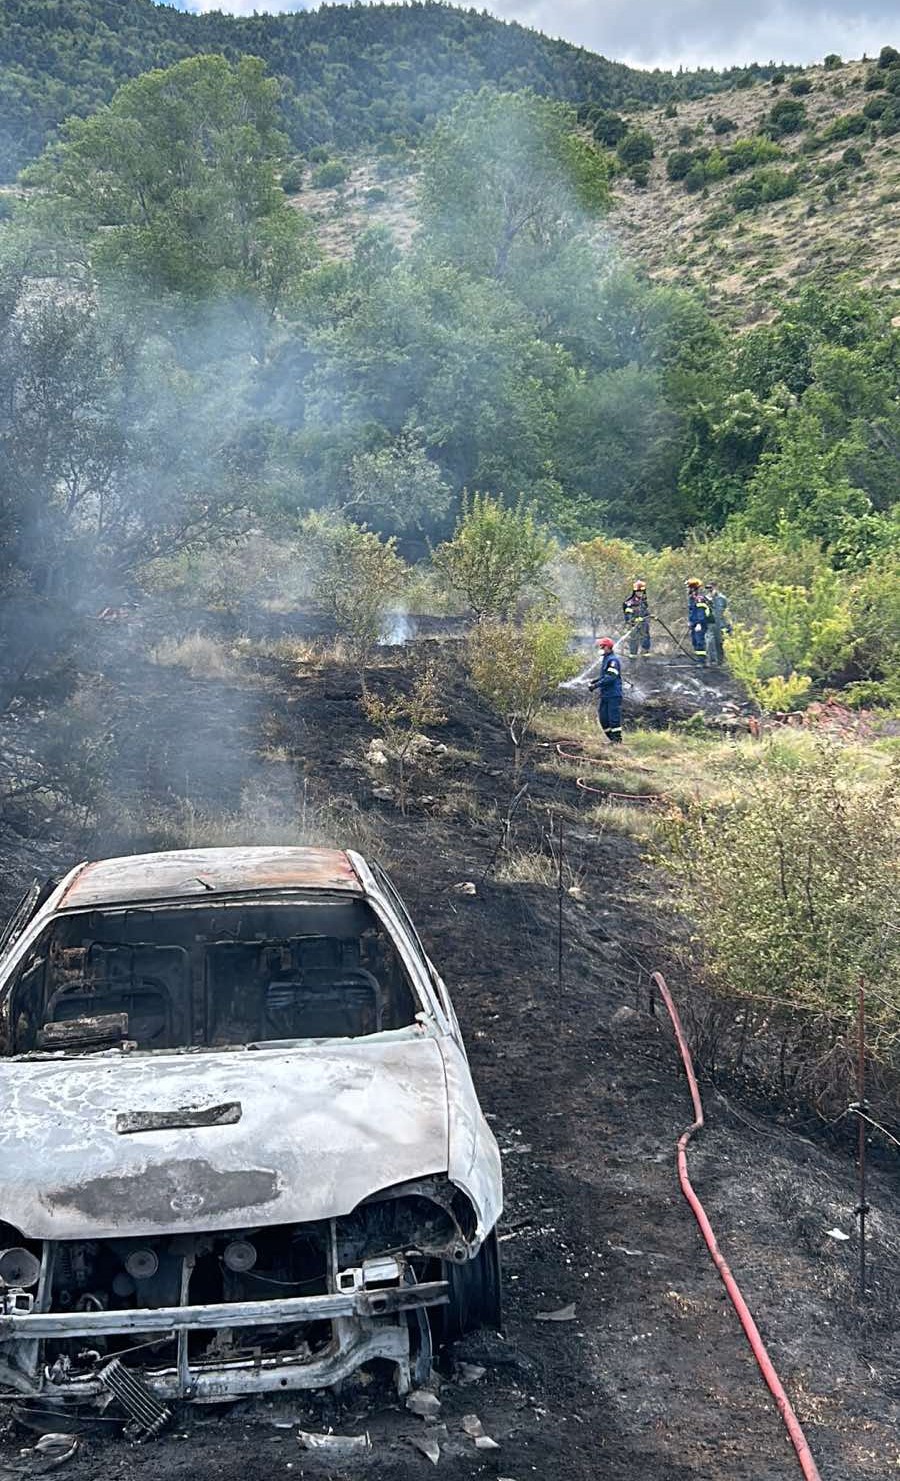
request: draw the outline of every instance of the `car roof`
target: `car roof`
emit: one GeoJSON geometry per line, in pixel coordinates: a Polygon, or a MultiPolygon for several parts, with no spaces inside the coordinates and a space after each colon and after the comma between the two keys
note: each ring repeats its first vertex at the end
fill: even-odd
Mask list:
{"type": "Polygon", "coordinates": [[[302,847],[243,847],[184,850],[125,856],[87,863],[77,872],[56,904],[56,911],[146,901],[195,899],[276,890],[338,891],[361,895],[365,892],[349,855],[343,850],[302,847]]]}

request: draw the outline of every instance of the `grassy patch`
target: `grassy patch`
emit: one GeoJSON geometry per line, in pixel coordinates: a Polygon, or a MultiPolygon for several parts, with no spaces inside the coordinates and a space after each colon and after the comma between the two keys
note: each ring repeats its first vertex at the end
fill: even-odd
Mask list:
{"type": "Polygon", "coordinates": [[[234,652],[220,641],[196,630],[180,639],[166,639],[151,651],[152,661],[161,666],[185,668],[193,678],[233,681],[243,676],[240,663],[234,652]]]}

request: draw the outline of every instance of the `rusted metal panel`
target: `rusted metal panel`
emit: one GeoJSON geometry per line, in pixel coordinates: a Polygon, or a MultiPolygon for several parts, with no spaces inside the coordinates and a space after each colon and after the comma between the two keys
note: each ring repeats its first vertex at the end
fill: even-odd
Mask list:
{"type": "Polygon", "coordinates": [[[317,890],[362,893],[362,886],[345,851],[297,847],[250,847],[242,848],[186,850],[115,858],[89,863],[74,876],[55,909],[81,909],[107,905],[166,900],[196,899],[272,890],[317,890]]]}

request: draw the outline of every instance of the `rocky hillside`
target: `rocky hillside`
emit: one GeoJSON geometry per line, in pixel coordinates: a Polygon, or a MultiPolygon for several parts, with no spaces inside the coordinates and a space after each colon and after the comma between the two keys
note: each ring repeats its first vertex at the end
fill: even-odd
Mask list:
{"type": "Polygon", "coordinates": [[[815,66],[776,85],[763,83],[717,96],[711,109],[709,100],[678,104],[677,112],[654,110],[628,114],[628,124],[651,134],[655,150],[645,187],[621,176],[616,185],[613,221],[622,249],[638,258],[657,280],[703,289],[712,307],[739,325],[767,318],[775,298],[811,280],[832,280],[842,274],[890,293],[900,289],[897,246],[900,223],[900,131],[900,95],[889,90],[900,69],[859,61],[829,69],[815,66]]]}
{"type": "MultiPolygon", "coordinates": [[[[701,290],[714,311],[741,327],[770,317],[776,299],[810,281],[833,281],[842,274],[890,294],[900,290],[897,244],[900,221],[900,131],[900,95],[890,90],[900,69],[857,60],[835,68],[815,67],[788,75],[782,83],[759,82],[704,99],[619,115],[633,132],[649,134],[654,151],[645,184],[638,184],[624,171],[616,177],[610,226],[621,250],[660,281],[701,290]]],[[[328,256],[348,256],[359,233],[371,225],[388,226],[401,248],[408,247],[416,227],[417,163],[413,151],[404,158],[350,155],[306,168],[294,202],[317,222],[321,244],[328,256]],[[338,180],[326,184],[333,166],[338,180]]]]}

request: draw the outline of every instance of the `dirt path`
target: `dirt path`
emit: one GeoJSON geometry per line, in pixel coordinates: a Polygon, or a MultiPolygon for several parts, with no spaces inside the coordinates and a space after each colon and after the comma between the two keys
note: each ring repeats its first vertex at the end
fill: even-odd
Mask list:
{"type": "MultiPolygon", "coordinates": [[[[369,731],[355,701],[351,675],[320,668],[261,667],[251,690],[223,681],[193,681],[174,668],[144,675],[134,663],[106,680],[117,689],[117,750],[124,814],[135,816],[152,800],[185,786],[226,811],[236,811],[276,746],[278,788],[288,773],[312,805],[340,797],[362,809],[455,999],[480,1095],[504,1152],[507,1204],[502,1230],[507,1320],[505,1339],[470,1339],[456,1356],[485,1366],[485,1376],[468,1384],[449,1374],[442,1390],[440,1474],[447,1477],[564,1478],[573,1481],[785,1481],[797,1474],[789,1446],[675,1182],[674,1140],[691,1113],[670,1034],[644,1011],[647,973],[667,961],[652,877],[630,839],[595,834],[578,822],[576,789],[549,771],[531,769],[527,802],[516,816],[520,847],[538,844],[551,808],[568,815],[573,863],[584,870],[583,899],[566,899],[565,987],[560,999],[556,981],[555,892],[541,885],[483,882],[511,789],[503,737],[451,674],[444,693],[450,721],[437,735],[453,749],[422,786],[408,817],[372,797],[372,779],[358,761],[369,731]],[[462,1415],[475,1412],[501,1448],[478,1452],[460,1428],[462,1415]],[[572,1321],[538,1320],[573,1303],[572,1321]],[[454,890],[461,881],[476,881],[474,897],[454,890]]],[[[741,1109],[734,1114],[706,1087],[710,1129],[693,1158],[696,1181],[802,1418],[828,1481],[886,1477],[900,1465],[899,1347],[892,1320],[900,1204],[886,1172],[873,1178],[877,1299],[863,1322],[850,1301],[856,1247],[827,1236],[833,1226],[852,1231],[852,1163],[741,1109]]],[[[374,1385],[352,1384],[342,1396],[218,1413],[186,1412],[170,1434],[143,1448],[85,1437],[76,1464],[83,1481],[156,1481],[157,1477],[257,1481],[285,1472],[338,1478],[389,1477],[396,1481],[430,1474],[430,1464],[409,1442],[424,1426],[374,1385]],[[297,1424],[372,1435],[373,1451],[359,1463],[323,1463],[299,1450],[297,1424]]],[[[20,1475],[19,1432],[5,1442],[0,1463],[20,1475]]],[[[123,847],[122,833],[95,843],[123,847]]],[[[385,670],[375,684],[402,678],[385,670]]]]}

